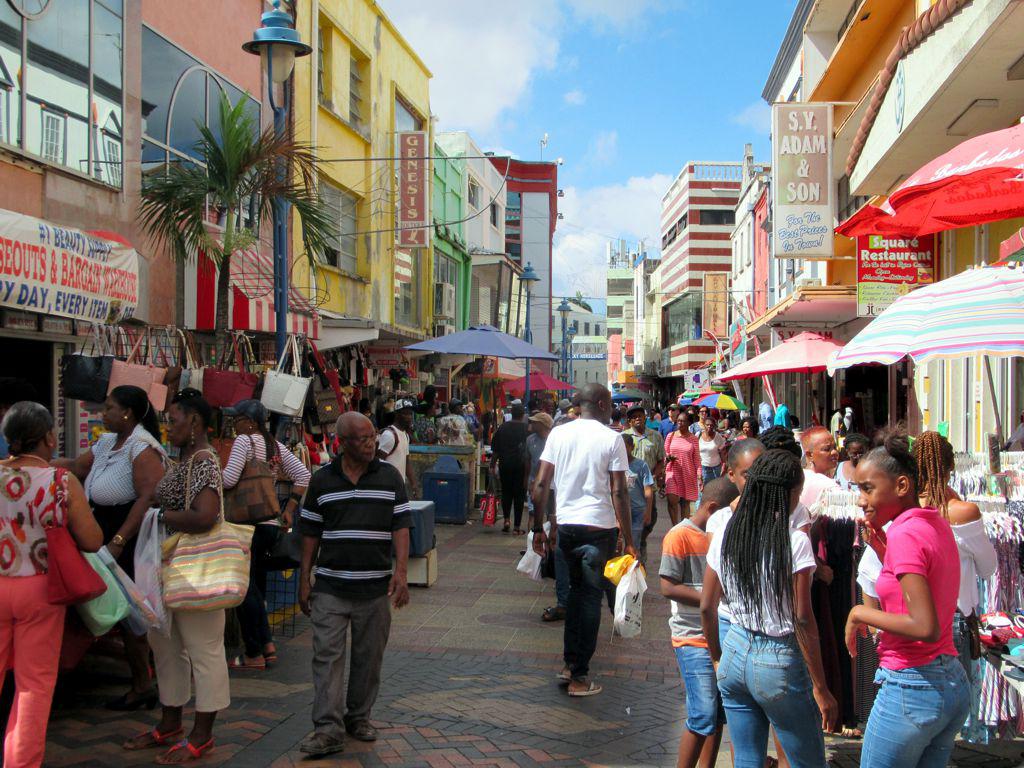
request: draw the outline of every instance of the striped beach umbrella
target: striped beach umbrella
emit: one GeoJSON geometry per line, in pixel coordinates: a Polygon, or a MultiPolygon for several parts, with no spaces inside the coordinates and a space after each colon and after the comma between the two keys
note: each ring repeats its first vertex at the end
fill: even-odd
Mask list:
{"type": "Polygon", "coordinates": [[[900,297],[862,330],[844,347],[833,354],[828,361],[828,372],[833,375],[836,370],[862,364],[894,364],[909,355],[918,364],[935,359],[954,359],[979,355],[989,357],[1024,357],[1024,270],[1005,266],[996,266],[969,270],[900,297]]]}
{"type": "Polygon", "coordinates": [[[703,396],[693,403],[698,406],[704,406],[721,410],[749,410],[748,406],[728,395],[720,393],[711,393],[703,396]]]}

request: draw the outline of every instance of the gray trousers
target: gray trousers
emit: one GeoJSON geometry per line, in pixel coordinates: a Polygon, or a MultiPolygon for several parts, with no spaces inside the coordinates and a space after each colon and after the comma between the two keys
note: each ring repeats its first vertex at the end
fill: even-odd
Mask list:
{"type": "Polygon", "coordinates": [[[312,714],[315,731],[335,737],[344,737],[346,724],[351,727],[370,718],[370,712],[379,691],[381,667],[391,625],[391,614],[388,596],[366,599],[343,598],[324,592],[315,592],[311,600],[311,617],[313,628],[313,659],[312,663],[314,694],[312,714]],[[351,654],[347,653],[349,631],[351,631],[351,654]]]}

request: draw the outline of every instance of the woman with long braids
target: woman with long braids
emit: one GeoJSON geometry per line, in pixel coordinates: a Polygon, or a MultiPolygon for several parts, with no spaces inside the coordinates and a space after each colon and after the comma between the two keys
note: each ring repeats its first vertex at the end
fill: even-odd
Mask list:
{"type": "MultiPolygon", "coordinates": [[[[748,471],[742,497],[724,532],[713,537],[708,554],[704,590],[724,590],[732,615],[731,629],[721,645],[718,679],[733,745],[735,768],[764,768],[770,724],[774,729],[793,768],[819,768],[825,764],[823,729],[832,729],[838,716],[838,706],[826,685],[809,591],[815,562],[808,534],[790,528],[790,518],[799,501],[804,476],[798,459],[786,450],[769,450],[756,459],[748,471]]],[[[718,622],[704,620],[702,625],[713,659],[719,655],[718,622]]]]}
{"type": "Polygon", "coordinates": [[[956,733],[963,726],[970,708],[969,684],[962,665],[957,662],[952,627],[960,586],[960,571],[948,566],[959,558],[953,533],[939,509],[919,507],[918,467],[903,435],[886,434],[881,444],[860,461],[856,473],[861,505],[872,534],[872,545],[882,556],[883,565],[875,585],[881,608],[855,605],[847,620],[846,643],[852,657],[856,655],[858,635],[870,627],[881,630],[878,652],[880,664],[875,680],[880,686],[866,728],[861,759],[862,768],[937,768],[948,763],[956,733]]]}

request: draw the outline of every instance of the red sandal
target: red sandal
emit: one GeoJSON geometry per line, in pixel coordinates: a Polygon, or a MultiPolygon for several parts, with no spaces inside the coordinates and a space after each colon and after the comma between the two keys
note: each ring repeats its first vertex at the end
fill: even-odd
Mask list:
{"type": "Polygon", "coordinates": [[[164,734],[162,734],[155,728],[148,732],[143,733],[121,746],[126,750],[129,751],[137,751],[157,747],[166,746],[169,740],[181,736],[184,732],[183,726],[175,730],[164,734]],[[150,735],[152,742],[141,746],[129,747],[128,744],[137,739],[150,735]]]}
{"type": "Polygon", "coordinates": [[[214,739],[212,738],[204,744],[196,747],[187,738],[180,741],[173,746],[163,755],[157,758],[155,764],[165,765],[178,764],[182,761],[169,760],[168,758],[177,751],[183,749],[189,751],[190,757],[186,762],[198,760],[202,758],[204,754],[212,750],[214,746],[214,739]]]}

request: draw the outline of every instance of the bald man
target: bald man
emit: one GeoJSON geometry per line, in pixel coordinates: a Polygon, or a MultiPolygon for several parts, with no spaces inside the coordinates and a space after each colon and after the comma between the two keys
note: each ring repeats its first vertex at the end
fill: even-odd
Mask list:
{"type": "Polygon", "coordinates": [[[313,474],[299,519],[303,542],[299,589],[300,608],[313,619],[313,733],[300,744],[301,752],[317,758],[343,750],[346,734],[360,741],[374,741],[378,736],[370,721],[371,710],[379,690],[381,665],[391,626],[391,604],[398,609],[408,603],[407,568],[412,520],[404,480],[396,468],[376,457],[376,431],[368,418],[354,411],[340,416],[335,427],[343,449],[338,458],[313,474]],[[351,657],[348,670],[345,664],[346,646],[351,632],[351,657]],[[316,576],[315,587],[310,584],[311,574],[316,576]]]}

